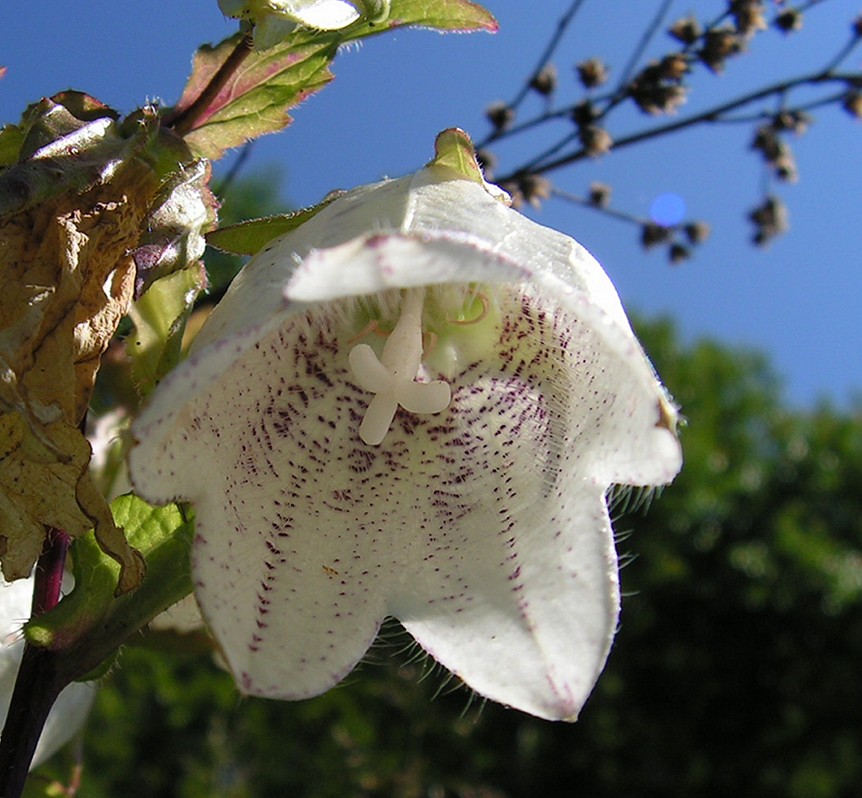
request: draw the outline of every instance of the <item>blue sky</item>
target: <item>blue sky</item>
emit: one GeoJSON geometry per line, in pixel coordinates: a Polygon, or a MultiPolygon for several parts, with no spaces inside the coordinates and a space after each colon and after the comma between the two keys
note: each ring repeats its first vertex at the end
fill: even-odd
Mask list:
{"type": "MultiPolygon", "coordinates": [[[[660,252],[643,253],[634,228],[562,202],[548,202],[533,217],[578,239],[598,257],[616,283],[626,305],[643,313],[673,315],[688,340],[704,335],[766,351],[785,384],[788,401],[808,407],[822,397],[843,405],[862,392],[862,323],[860,319],[862,227],[859,208],[862,183],[862,123],[837,109],[821,110],[808,133],[792,142],[801,177],[797,184],[776,188],[790,209],[791,230],[764,251],[751,247],[745,213],[760,200],[764,174],[750,146],[751,126],[732,125],[687,131],[553,174],[560,187],[581,194],[593,179],[612,184],[615,207],[646,216],[655,197],[668,192],[684,198],[689,216],[710,220],[714,234],[690,262],[672,268],[660,252]]],[[[250,171],[279,170],[285,198],[297,206],[312,204],[333,188],[345,188],[413,170],[430,158],[435,134],[446,127],[461,126],[478,140],[488,132],[482,111],[491,100],[512,98],[534,64],[569,0],[486,0],[501,24],[499,34],[443,35],[428,31],[405,30],[374,39],[340,54],[335,63],[336,81],[293,112],[295,123],[284,132],[258,141],[248,166],[250,171]]],[[[69,87],[83,90],[124,112],[157,97],[169,104],[179,97],[196,44],[226,37],[235,27],[221,16],[215,0],[113,2],[85,0],[63,5],[54,0],[29,0],[4,18],[4,44],[0,61],[9,71],[0,84],[0,122],[15,122],[27,103],[69,87]]],[[[851,21],[860,10],[857,0],[828,0],[806,13],[804,29],[790,42],[774,31],[757,38],[749,55],[730,63],[722,77],[696,76],[688,113],[785,76],[799,74],[821,64],[845,42],[851,21]]],[[[594,0],[587,2],[555,59],[561,74],[562,100],[574,100],[572,64],[597,55],[619,71],[657,3],[649,0],[594,0]]],[[[548,139],[529,135],[500,150],[503,168],[542,148],[548,139]]],[[[693,12],[711,14],[721,7],[719,0],[684,0],[674,3],[671,19],[693,12]]],[[[634,113],[621,116],[611,131],[618,138],[650,121],[634,113]]],[[[846,70],[860,71],[862,46],[845,63],[846,70]]],[[[525,115],[541,108],[537,97],[524,107],[525,115]]],[[[666,39],[660,35],[652,52],[661,55],[666,39]]]]}

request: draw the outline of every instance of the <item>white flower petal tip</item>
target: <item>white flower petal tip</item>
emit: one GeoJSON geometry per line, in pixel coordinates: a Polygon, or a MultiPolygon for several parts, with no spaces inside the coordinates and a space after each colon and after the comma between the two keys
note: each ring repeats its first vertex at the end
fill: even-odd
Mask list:
{"type": "Polygon", "coordinates": [[[396,616],[428,652],[482,696],[548,719],[575,719],[605,664],[617,623],[620,589],[606,493],[612,484],[657,485],[669,482],[682,466],[675,411],[630,328],[614,288],[600,266],[576,241],[529,221],[502,203],[478,181],[432,165],[414,175],[357,189],[333,201],[296,230],[272,241],[250,261],[200,333],[188,360],[164,380],[135,424],[130,470],[136,489],[149,501],[190,500],[196,505],[193,575],[198,600],[242,691],[289,700],[317,695],[336,684],[361,659],[385,616],[396,616]]]}
{"type": "MultiPolygon", "coordinates": [[[[5,722],[18,670],[24,650],[22,627],[29,616],[33,590],[33,577],[9,583],[0,581],[0,729],[5,722]]],[[[50,712],[37,745],[31,765],[31,769],[39,766],[74,737],[82,728],[96,695],[96,685],[87,683],[73,683],[62,691],[50,712]]]]}

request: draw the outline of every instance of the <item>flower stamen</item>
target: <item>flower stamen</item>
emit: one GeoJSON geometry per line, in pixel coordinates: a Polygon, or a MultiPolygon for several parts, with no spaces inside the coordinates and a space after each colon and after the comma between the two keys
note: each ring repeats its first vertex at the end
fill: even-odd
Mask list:
{"type": "Polygon", "coordinates": [[[445,381],[419,382],[415,379],[421,366],[423,351],[422,313],[424,301],[424,290],[405,291],[398,322],[386,340],[381,357],[367,344],[359,344],[350,351],[348,359],[353,376],[361,388],[375,394],[367,409],[359,430],[360,437],[367,445],[379,445],[389,429],[399,405],[409,412],[421,414],[442,412],[451,402],[451,388],[445,381]]]}
{"type": "Polygon", "coordinates": [[[479,323],[487,317],[489,311],[490,303],[488,298],[483,292],[477,292],[474,298],[481,303],[482,309],[477,317],[470,319],[454,319],[448,318],[446,322],[456,325],[463,326],[467,326],[479,323]]]}
{"type": "Polygon", "coordinates": [[[347,341],[348,344],[352,344],[373,333],[373,334],[385,337],[389,334],[380,328],[378,319],[372,319],[355,335],[347,341]]]}

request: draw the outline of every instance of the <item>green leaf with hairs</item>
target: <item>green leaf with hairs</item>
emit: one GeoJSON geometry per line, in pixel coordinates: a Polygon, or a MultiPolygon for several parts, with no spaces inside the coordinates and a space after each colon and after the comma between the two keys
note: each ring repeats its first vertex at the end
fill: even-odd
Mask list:
{"type": "Polygon", "coordinates": [[[265,134],[281,130],[292,121],[287,111],[327,84],[333,76],[328,66],[342,44],[405,26],[415,26],[462,32],[479,30],[496,31],[497,23],[483,7],[466,0],[393,0],[387,17],[383,19],[360,18],[355,24],[341,30],[321,31],[298,27],[277,45],[264,49],[251,49],[250,40],[238,33],[215,46],[206,45],[198,50],[194,60],[192,74],[178,103],[168,115],[195,155],[217,160],[229,149],[265,134]],[[212,97],[207,100],[207,91],[224,68],[231,76],[212,97]]]}
{"type": "Polygon", "coordinates": [[[496,32],[498,28],[497,22],[491,14],[479,4],[468,0],[392,0],[390,11],[387,19],[376,24],[365,21],[358,22],[354,34],[354,27],[347,29],[355,38],[402,26],[411,26],[431,28],[447,32],[470,32],[483,30],[489,32],[496,32]]]}

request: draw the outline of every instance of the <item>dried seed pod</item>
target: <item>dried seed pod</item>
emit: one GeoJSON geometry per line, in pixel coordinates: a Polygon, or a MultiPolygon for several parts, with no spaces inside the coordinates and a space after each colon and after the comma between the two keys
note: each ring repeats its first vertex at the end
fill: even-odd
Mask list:
{"type": "Polygon", "coordinates": [[[610,186],[606,184],[598,182],[592,182],[589,187],[588,200],[589,204],[595,207],[604,208],[610,205],[612,190],[610,186]]]}
{"type": "Polygon", "coordinates": [[[608,78],[608,69],[604,62],[597,58],[592,58],[576,64],[576,71],[579,79],[583,86],[588,89],[597,87],[605,83],[608,78]]]}
{"type": "Polygon", "coordinates": [[[589,125],[579,130],[579,138],[582,144],[589,155],[595,157],[605,154],[610,151],[613,145],[613,139],[605,129],[595,125],[589,125]]]}
{"type": "Polygon", "coordinates": [[[677,20],[668,30],[668,34],[682,43],[687,46],[691,46],[699,39],[702,34],[702,29],[698,21],[694,17],[690,16],[677,20]]]}
{"type": "Polygon", "coordinates": [[[505,130],[511,126],[515,118],[515,110],[501,100],[488,106],[485,113],[486,117],[498,132],[505,130]]]}
{"type": "Polygon", "coordinates": [[[558,82],[558,75],[556,67],[552,64],[546,64],[541,69],[530,81],[531,88],[540,94],[547,97],[555,92],[558,82]]]}

